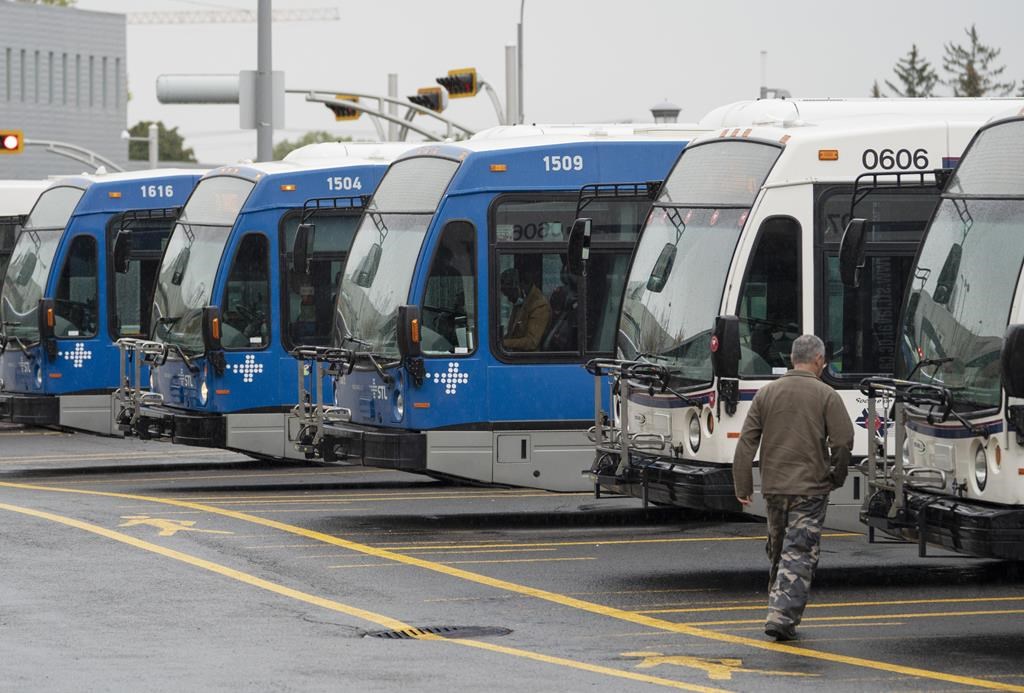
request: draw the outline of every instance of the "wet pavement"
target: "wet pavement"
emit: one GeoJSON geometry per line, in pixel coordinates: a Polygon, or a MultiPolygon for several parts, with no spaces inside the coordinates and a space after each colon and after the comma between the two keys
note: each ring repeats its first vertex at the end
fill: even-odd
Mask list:
{"type": "Polygon", "coordinates": [[[8,690],[397,690],[412,686],[459,690],[714,690],[917,691],[1024,690],[1021,658],[1024,578],[1017,564],[971,559],[937,551],[919,559],[916,545],[868,541],[861,535],[828,530],[809,608],[795,643],[778,644],[763,635],[767,577],[763,524],[735,516],[706,516],[665,509],[642,510],[635,500],[456,485],[385,470],[351,467],[276,465],[228,452],[8,427],[0,429],[0,676],[8,690]]]}

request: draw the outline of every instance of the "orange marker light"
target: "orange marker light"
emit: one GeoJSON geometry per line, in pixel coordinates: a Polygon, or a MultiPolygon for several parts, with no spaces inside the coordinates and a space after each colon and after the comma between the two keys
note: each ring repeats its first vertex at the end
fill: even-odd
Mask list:
{"type": "Polygon", "coordinates": [[[741,136],[745,138],[749,137],[752,131],[752,128],[746,128],[748,129],[744,130],[741,136]]]}
{"type": "Polygon", "coordinates": [[[428,402],[414,402],[413,404],[413,408],[422,409],[426,409],[430,408],[430,403],[428,402]]]}
{"type": "Polygon", "coordinates": [[[59,379],[63,376],[62,375],[61,373],[50,373],[49,372],[48,377],[52,379],[59,379]]]}
{"type": "Polygon", "coordinates": [[[738,439],[740,436],[740,432],[734,431],[735,432],[731,432],[727,433],[727,438],[732,439],[738,439]]]}
{"type": "Polygon", "coordinates": [[[419,322],[416,318],[410,321],[410,337],[413,343],[420,343],[420,331],[419,322]]]}
{"type": "Polygon", "coordinates": [[[47,326],[51,328],[55,327],[55,314],[53,308],[48,308],[46,318],[47,322],[47,326]]]}
{"type": "Polygon", "coordinates": [[[839,161],[839,151],[836,149],[823,149],[818,151],[818,157],[819,161],[839,161]]]}
{"type": "Polygon", "coordinates": [[[230,394],[230,390],[228,389],[219,389],[215,390],[215,395],[228,395],[230,394]]]}
{"type": "Polygon", "coordinates": [[[508,168],[506,164],[490,164],[490,172],[506,172],[508,168]]]}
{"type": "Polygon", "coordinates": [[[108,193],[108,197],[114,199],[119,199],[122,197],[122,193],[119,191],[109,191],[108,193]]]}
{"type": "Polygon", "coordinates": [[[288,192],[297,190],[297,186],[294,184],[282,184],[279,189],[282,191],[288,192]]]}
{"type": "Polygon", "coordinates": [[[791,138],[791,135],[786,134],[778,141],[782,144],[786,144],[791,138]]]}
{"type": "Polygon", "coordinates": [[[213,318],[211,326],[211,332],[214,339],[221,339],[220,328],[220,322],[218,318],[213,318]]]}

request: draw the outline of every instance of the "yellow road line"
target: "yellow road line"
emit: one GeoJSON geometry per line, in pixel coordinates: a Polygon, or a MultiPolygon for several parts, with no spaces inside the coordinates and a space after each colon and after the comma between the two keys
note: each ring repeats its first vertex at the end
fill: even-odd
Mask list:
{"type": "MultiPolygon", "coordinates": [[[[334,498],[326,498],[310,497],[305,499],[283,500],[219,501],[218,505],[223,507],[236,506],[297,505],[330,504],[338,504],[368,502],[403,502],[425,500],[492,500],[497,499],[546,497],[550,495],[546,493],[519,494],[513,495],[503,494],[499,495],[495,494],[483,495],[450,492],[446,493],[422,494],[362,494],[340,495],[334,498]]],[[[186,496],[183,500],[190,500],[186,496]]]]}
{"type": "MultiPolygon", "coordinates": [[[[945,611],[939,612],[924,612],[893,614],[879,614],[848,616],[825,616],[804,618],[802,622],[839,621],[857,621],[873,619],[904,619],[958,617],[990,615],[1005,615],[1024,614],[1024,609],[1015,609],[1013,610],[945,611]]],[[[763,624],[764,618],[753,620],[729,620],[694,622],[686,622],[686,625],[695,626],[713,626],[736,625],[763,624]]]]}
{"type": "Polygon", "coordinates": [[[62,431],[7,431],[3,432],[0,432],[0,436],[50,436],[71,435],[62,431]]]}
{"type": "Polygon", "coordinates": [[[355,552],[418,567],[500,590],[524,595],[570,608],[652,628],[710,640],[813,659],[884,671],[891,673],[940,681],[978,688],[1024,692],[1024,687],[974,677],[952,674],[784,644],[734,635],[661,619],[495,578],[423,559],[401,554],[265,518],[222,508],[161,498],[116,493],[0,482],[0,487],[123,498],[196,509],[280,530],[284,532],[349,549],[355,552]]]}
{"type": "Polygon", "coordinates": [[[107,452],[101,453],[45,454],[3,458],[5,463],[16,462],[82,460],[94,461],[108,459],[114,461],[128,459],[156,459],[168,457],[184,457],[235,456],[240,455],[234,452],[200,449],[202,452],[192,451],[140,452],[111,453],[107,452]]]}
{"type": "MultiPolygon", "coordinates": [[[[606,540],[598,539],[583,541],[515,543],[455,544],[427,546],[420,544],[388,545],[381,545],[375,548],[396,551],[420,551],[444,549],[477,548],[483,548],[552,547],[616,545],[712,542],[753,541],[765,541],[767,536],[755,536],[695,537],[682,537],[647,539],[606,540]]],[[[864,535],[853,533],[825,533],[823,537],[837,538],[860,537],[864,535]]]]}
{"type": "MultiPolygon", "coordinates": [[[[1024,596],[1020,597],[949,598],[904,600],[874,601],[827,603],[809,603],[806,609],[837,608],[848,608],[868,606],[888,606],[924,604],[932,605],[943,604],[982,603],[993,602],[1024,601],[1024,596]]],[[[679,608],[665,609],[640,610],[636,613],[651,614],[712,612],[731,611],[764,610],[765,604],[747,604],[740,606],[679,608]]]]}
{"type": "MultiPolygon", "coordinates": [[[[354,617],[392,630],[407,630],[413,627],[396,619],[278,584],[208,560],[138,539],[129,535],[89,523],[43,511],[0,503],[0,509],[46,520],[82,530],[211,572],[281,596],[354,617]]],[[[614,677],[644,682],[677,689],[710,693],[727,693],[720,689],[686,683],[588,663],[470,639],[450,639],[428,633],[413,634],[414,639],[440,642],[487,651],[614,677]]]]}
{"type": "MultiPolygon", "coordinates": [[[[579,561],[585,561],[596,560],[596,558],[590,557],[573,557],[569,558],[549,558],[527,559],[489,560],[446,561],[439,564],[446,566],[466,564],[495,564],[518,563],[556,562],[579,561]]],[[[349,565],[328,565],[327,568],[352,567],[349,565]]]]}
{"type": "MultiPolygon", "coordinates": [[[[427,497],[440,494],[457,495],[471,497],[487,497],[514,498],[526,496],[551,496],[555,497],[585,495],[592,494],[580,493],[555,494],[547,491],[525,489],[510,491],[487,489],[449,488],[442,490],[431,484],[424,484],[422,489],[410,488],[388,490],[380,489],[372,491],[361,489],[338,489],[330,493],[312,493],[278,494],[271,488],[259,495],[222,494],[217,496],[181,495],[167,494],[167,498],[196,502],[221,502],[232,503],[278,501],[331,500],[339,498],[349,499],[406,496],[411,498],[420,497],[427,497]],[[270,493],[274,494],[272,498],[267,498],[270,493]]],[[[254,494],[259,488],[248,489],[254,494]]]]}
{"type": "Polygon", "coordinates": [[[233,474],[229,473],[212,475],[194,476],[185,472],[178,472],[177,476],[149,477],[138,477],[120,474],[115,478],[107,479],[84,479],[63,481],[61,482],[70,485],[113,484],[128,481],[135,483],[139,482],[188,481],[203,481],[225,479],[237,480],[241,479],[287,477],[330,477],[355,474],[378,474],[389,473],[390,470],[367,469],[366,471],[347,470],[313,471],[308,469],[300,472],[274,472],[243,474],[233,474]]]}
{"type": "MultiPolygon", "coordinates": [[[[525,553],[548,552],[554,552],[558,549],[522,549],[507,551],[495,551],[491,550],[485,551],[460,551],[444,552],[445,555],[470,555],[483,554],[506,553],[525,553]]],[[[340,554],[336,552],[329,554],[317,554],[296,556],[295,558],[304,559],[338,558],[340,554]]],[[[318,548],[323,548],[323,545],[317,545],[318,548]]]]}

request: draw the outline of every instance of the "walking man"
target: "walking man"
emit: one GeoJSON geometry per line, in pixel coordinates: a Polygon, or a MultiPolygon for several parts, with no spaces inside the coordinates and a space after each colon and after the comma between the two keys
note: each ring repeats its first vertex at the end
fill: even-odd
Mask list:
{"type": "Polygon", "coordinates": [[[792,369],[757,392],[745,421],[733,461],[733,474],[736,497],[744,506],[750,503],[753,490],[752,463],[760,444],[761,490],[767,505],[768,542],[765,549],[771,562],[768,610],[765,633],[780,641],[792,640],[808,599],[810,586],[819,556],[819,543],[830,491],[841,486],[846,478],[854,434],[852,423],[838,394],[819,379],[826,364],[823,342],[815,335],[802,335],[793,342],[791,353],[792,369]]]}

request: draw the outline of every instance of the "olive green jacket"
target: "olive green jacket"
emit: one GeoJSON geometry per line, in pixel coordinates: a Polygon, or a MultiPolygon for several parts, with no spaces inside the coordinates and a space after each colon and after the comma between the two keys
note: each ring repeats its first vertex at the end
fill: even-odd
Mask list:
{"type": "Polygon", "coordinates": [[[806,495],[821,495],[841,486],[846,478],[854,432],[850,417],[839,395],[812,373],[800,370],[790,370],[782,377],[762,387],[755,396],[745,420],[733,460],[733,476],[736,496],[750,497],[753,491],[752,463],[760,445],[761,494],[806,495]]]}

